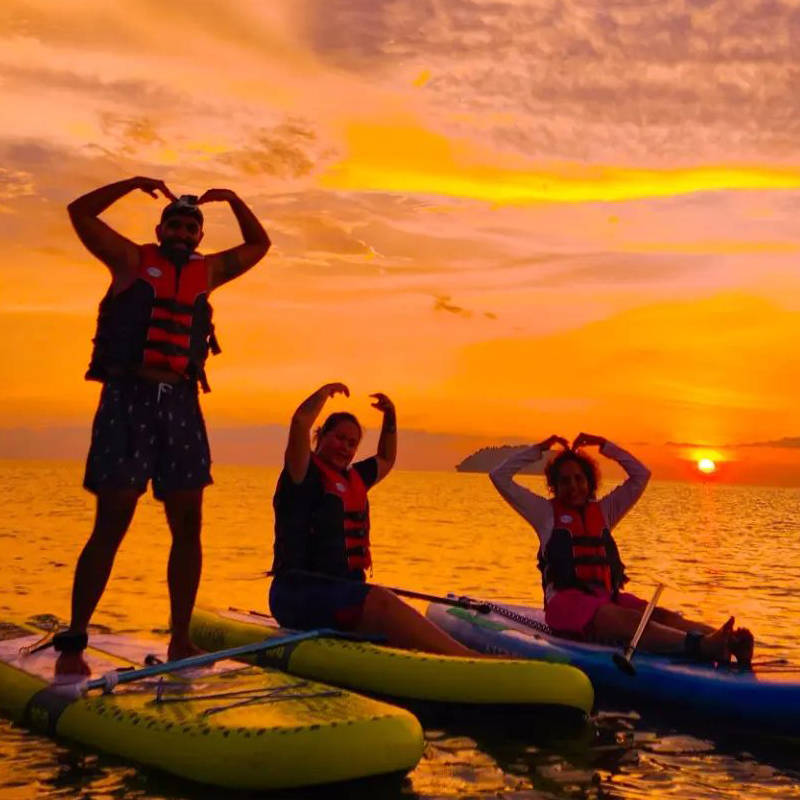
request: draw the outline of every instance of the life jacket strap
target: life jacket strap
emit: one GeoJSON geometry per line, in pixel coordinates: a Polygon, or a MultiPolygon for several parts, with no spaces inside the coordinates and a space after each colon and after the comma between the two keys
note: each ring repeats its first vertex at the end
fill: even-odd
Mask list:
{"type": "Polygon", "coordinates": [[[610,565],[608,558],[604,555],[582,554],[573,556],[573,563],[576,565],[605,567],[610,565]]]}
{"type": "Polygon", "coordinates": [[[207,377],[206,372],[204,368],[201,367],[197,369],[197,379],[199,384],[201,388],[204,393],[209,393],[211,390],[207,377]]]}
{"type": "Polygon", "coordinates": [[[605,543],[602,536],[580,535],[571,536],[572,547],[583,547],[596,548],[605,547],[605,543]]]}
{"type": "Polygon", "coordinates": [[[208,340],[209,349],[213,355],[219,355],[222,351],[217,339],[214,326],[212,323],[208,340]]]}
{"type": "Polygon", "coordinates": [[[152,302],[154,308],[159,308],[177,314],[183,314],[192,315],[194,312],[194,306],[186,303],[182,303],[172,298],[155,297],[152,302]]]}
{"type": "Polygon", "coordinates": [[[191,356],[191,351],[187,348],[169,341],[148,341],[144,344],[145,349],[156,351],[166,355],[187,356],[185,357],[191,356]]]}
{"type": "Polygon", "coordinates": [[[152,328],[157,328],[172,333],[191,335],[192,331],[191,327],[173,318],[157,318],[155,317],[150,320],[149,327],[152,328]]]}

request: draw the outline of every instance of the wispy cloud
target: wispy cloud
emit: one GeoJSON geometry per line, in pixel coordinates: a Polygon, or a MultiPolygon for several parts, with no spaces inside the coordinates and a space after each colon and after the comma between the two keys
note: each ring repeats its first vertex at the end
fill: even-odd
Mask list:
{"type": "Polygon", "coordinates": [[[783,437],[783,438],[771,441],[757,442],[750,442],[740,445],[742,447],[767,447],[788,448],[792,449],[796,448],[800,448],[800,437],[783,437]]]}
{"type": "Polygon", "coordinates": [[[451,296],[439,294],[434,296],[434,304],[433,308],[436,312],[441,311],[468,319],[478,315],[486,319],[494,320],[498,319],[498,315],[489,311],[476,312],[470,309],[464,308],[452,302],[451,296]]]}
{"type": "Polygon", "coordinates": [[[33,182],[33,176],[28,172],[21,170],[10,170],[0,167],[0,200],[33,195],[35,192],[35,186],[33,182]]]}
{"type": "Polygon", "coordinates": [[[295,178],[306,176],[312,171],[319,156],[314,151],[319,149],[316,135],[312,127],[297,120],[289,119],[269,129],[262,129],[253,135],[249,143],[240,149],[220,154],[217,159],[222,163],[232,165],[246,175],[253,176],[273,176],[295,178]]]}
{"type": "Polygon", "coordinates": [[[472,316],[472,312],[453,303],[451,297],[448,295],[437,295],[434,299],[434,311],[442,311],[464,317],[468,318],[472,316]]]}

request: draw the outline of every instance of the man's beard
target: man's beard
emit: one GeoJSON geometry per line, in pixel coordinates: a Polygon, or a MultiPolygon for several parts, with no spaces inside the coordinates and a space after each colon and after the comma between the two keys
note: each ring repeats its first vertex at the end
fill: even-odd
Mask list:
{"type": "Polygon", "coordinates": [[[194,251],[192,244],[185,247],[181,246],[175,246],[178,240],[170,238],[166,238],[159,244],[159,248],[162,254],[167,258],[175,265],[179,267],[185,265],[194,251]]]}

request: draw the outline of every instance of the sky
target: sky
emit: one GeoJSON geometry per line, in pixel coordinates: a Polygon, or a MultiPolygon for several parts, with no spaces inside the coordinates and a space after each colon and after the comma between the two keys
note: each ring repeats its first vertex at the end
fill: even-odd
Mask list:
{"type": "MultiPolygon", "coordinates": [[[[322,383],[344,381],[353,395],[329,407],[353,409],[373,431],[380,422],[366,395],[382,390],[395,400],[402,432],[399,466],[446,469],[479,446],[594,433],[615,440],[652,464],[656,477],[698,476],[693,464],[712,453],[722,480],[796,485],[800,482],[800,269],[800,2],[796,0],[558,0],[285,0],[168,4],[147,0],[5,1],[0,12],[0,236],[6,255],[0,264],[0,456],[83,454],[99,386],[83,381],[99,301],[108,286],[108,272],[83,249],[69,226],[65,204],[100,185],[137,175],[163,179],[176,194],[231,187],[256,211],[274,244],[257,268],[211,295],[222,353],[208,365],[213,392],[202,399],[216,456],[233,462],[278,459],[284,430],[296,405],[322,383]]],[[[138,191],[117,202],[102,218],[134,241],[151,241],[162,203],[138,191]]],[[[206,206],[206,253],[237,244],[240,234],[228,206],[206,206]]]]}

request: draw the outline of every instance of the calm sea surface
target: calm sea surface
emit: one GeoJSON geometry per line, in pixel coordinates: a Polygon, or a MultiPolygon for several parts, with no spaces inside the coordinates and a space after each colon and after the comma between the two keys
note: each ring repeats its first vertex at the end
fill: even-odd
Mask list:
{"type": "MultiPolygon", "coordinates": [[[[475,723],[454,728],[429,725],[424,760],[404,781],[374,783],[356,793],[365,797],[408,798],[468,797],[539,798],[800,798],[800,748],[706,726],[698,719],[676,719],[620,707],[602,708],[587,728],[565,737],[529,736],[475,723]]],[[[616,532],[635,591],[647,597],[658,579],[668,583],[662,603],[717,624],[731,613],[755,631],[759,658],[786,657],[800,665],[800,494],[797,490],[654,482],[616,532]]],[[[375,581],[439,594],[450,591],[526,603],[541,602],[534,533],[499,498],[484,475],[396,472],[372,492],[375,581]]],[[[48,612],[67,617],[73,567],[93,521],[93,500],[80,487],[83,466],[74,463],[0,462],[0,611],[5,618],[48,612]]],[[[214,487],[207,491],[204,522],[205,561],[200,603],[266,610],[267,581],[258,574],[269,567],[271,547],[271,497],[278,470],[262,468],[216,467],[214,487]]],[[[0,800],[131,798],[216,798],[226,795],[25,732],[0,718],[0,800]]],[[[165,575],[169,537],[160,506],[148,497],[142,501],[95,619],[117,631],[164,632],[168,615],[165,575]]],[[[341,789],[294,793],[292,797],[341,797],[341,789]]],[[[541,478],[522,478],[532,487],[542,490],[541,478]]]]}

